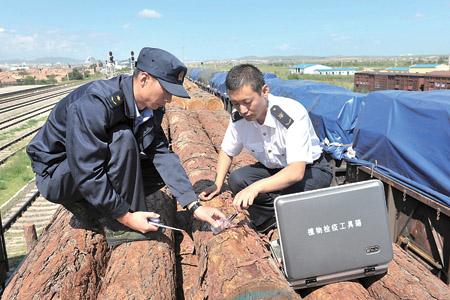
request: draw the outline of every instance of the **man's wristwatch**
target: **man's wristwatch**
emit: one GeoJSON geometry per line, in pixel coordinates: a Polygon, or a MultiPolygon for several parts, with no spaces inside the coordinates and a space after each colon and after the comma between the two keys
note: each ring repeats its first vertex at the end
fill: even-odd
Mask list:
{"type": "Polygon", "coordinates": [[[196,210],[201,206],[202,206],[200,202],[198,201],[194,202],[194,204],[189,208],[188,209],[193,215],[195,211],[196,210]]]}

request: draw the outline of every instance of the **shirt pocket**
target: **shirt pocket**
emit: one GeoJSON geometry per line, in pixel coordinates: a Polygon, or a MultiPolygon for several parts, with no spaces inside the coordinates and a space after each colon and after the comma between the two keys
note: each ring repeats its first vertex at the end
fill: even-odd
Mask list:
{"type": "Polygon", "coordinates": [[[252,153],[253,154],[259,154],[263,152],[264,152],[264,145],[261,143],[248,143],[246,147],[248,151],[252,153]]]}
{"type": "Polygon", "coordinates": [[[276,147],[271,148],[271,152],[272,156],[271,161],[275,166],[279,167],[283,167],[287,165],[286,157],[286,153],[285,149],[281,149],[276,147]]]}

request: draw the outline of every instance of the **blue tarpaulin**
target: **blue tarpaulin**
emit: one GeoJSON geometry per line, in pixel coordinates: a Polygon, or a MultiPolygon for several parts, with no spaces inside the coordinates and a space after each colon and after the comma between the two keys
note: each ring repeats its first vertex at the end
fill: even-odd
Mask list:
{"type": "MultiPolygon", "coordinates": [[[[272,94],[297,100],[307,109],[317,134],[323,144],[324,149],[336,159],[345,159],[358,164],[365,165],[403,184],[450,207],[450,91],[417,92],[397,91],[389,91],[373,92],[368,94],[354,93],[344,88],[318,82],[305,80],[283,80],[270,73],[265,73],[265,79],[272,94]],[[345,153],[350,145],[356,152],[356,158],[351,159],[345,153]]],[[[227,72],[217,72],[210,80],[210,86],[222,95],[226,95],[225,80],[227,72]]],[[[200,73],[192,71],[191,78],[200,73]]]]}
{"type": "Polygon", "coordinates": [[[226,94],[226,90],[225,81],[227,74],[227,72],[218,72],[214,74],[210,80],[210,84],[211,88],[213,88],[215,92],[219,93],[220,95],[224,95],[226,94]]]}
{"type": "MultiPolygon", "coordinates": [[[[226,92],[225,80],[228,73],[229,72],[216,72],[211,78],[209,83],[212,88],[222,96],[226,95],[227,90],[226,92]]],[[[269,79],[273,79],[278,77],[274,74],[272,73],[263,73],[264,79],[266,81],[269,79]]]]}
{"type": "Polygon", "coordinates": [[[450,90],[428,92],[386,91],[369,93],[359,116],[356,126],[353,144],[359,163],[370,166],[384,174],[401,181],[407,185],[432,197],[450,207],[450,90]]]}
{"type": "Polygon", "coordinates": [[[324,150],[331,154],[334,158],[340,160],[344,158],[344,154],[348,147],[351,146],[353,139],[353,134],[358,115],[365,98],[367,94],[355,93],[344,88],[314,81],[298,80],[289,80],[273,79],[267,81],[271,93],[277,96],[281,96],[291,98],[300,102],[308,111],[316,132],[319,138],[323,142],[326,138],[328,142],[323,144],[324,150]]]}
{"type": "Polygon", "coordinates": [[[198,81],[200,75],[201,69],[197,68],[192,68],[188,69],[187,75],[194,81],[198,81]]]}

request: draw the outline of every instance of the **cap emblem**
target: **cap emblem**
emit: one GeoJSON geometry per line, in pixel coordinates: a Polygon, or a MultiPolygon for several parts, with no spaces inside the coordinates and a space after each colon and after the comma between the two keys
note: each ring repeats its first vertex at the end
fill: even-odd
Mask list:
{"type": "Polygon", "coordinates": [[[182,71],[178,74],[178,81],[183,81],[183,80],[185,73],[186,72],[182,71]]]}

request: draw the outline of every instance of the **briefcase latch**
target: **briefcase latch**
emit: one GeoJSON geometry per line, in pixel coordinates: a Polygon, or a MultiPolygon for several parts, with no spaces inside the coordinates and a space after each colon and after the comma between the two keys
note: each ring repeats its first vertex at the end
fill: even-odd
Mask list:
{"type": "Polygon", "coordinates": [[[311,285],[309,284],[317,283],[317,277],[310,277],[312,278],[307,278],[305,281],[306,285],[311,285]]]}

